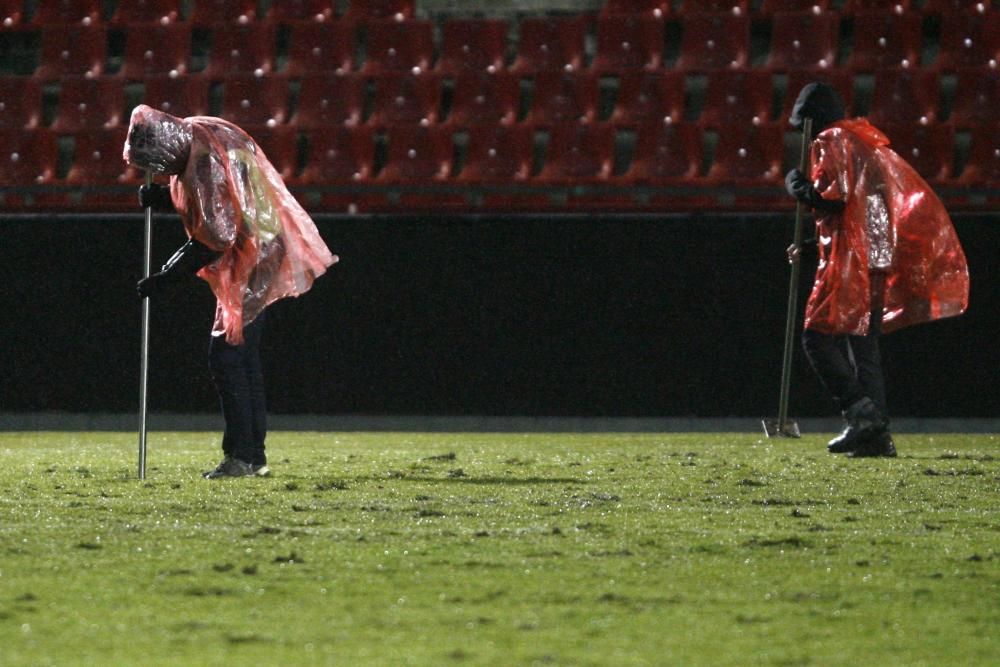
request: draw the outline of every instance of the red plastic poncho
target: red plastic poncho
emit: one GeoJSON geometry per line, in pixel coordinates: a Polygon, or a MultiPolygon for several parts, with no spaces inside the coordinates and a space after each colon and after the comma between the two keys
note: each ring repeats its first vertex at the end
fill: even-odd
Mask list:
{"type": "Polygon", "coordinates": [[[311,218],[292,196],[262,150],[243,130],[224,120],[212,117],[192,117],[181,119],[140,104],[132,114],[125,159],[139,166],[170,174],[171,196],[189,236],[223,255],[197,273],[208,282],[218,301],[212,335],[225,335],[228,343],[241,344],[243,326],[253,321],[268,305],[282,298],[301,295],[309,290],[317,277],[338,260],[323,242],[311,218]]]}
{"type": "Polygon", "coordinates": [[[871,274],[877,270],[885,275],[883,332],[889,332],[906,326],[964,313],[968,305],[969,281],[966,259],[949,217],[938,197],[914,169],[888,147],[889,139],[864,119],[840,120],[818,135],[811,146],[812,180],[823,198],[845,202],[843,210],[816,218],[819,261],[815,282],[805,312],[805,328],[835,335],[843,334],[864,335],[869,331],[871,303],[871,274]]]}

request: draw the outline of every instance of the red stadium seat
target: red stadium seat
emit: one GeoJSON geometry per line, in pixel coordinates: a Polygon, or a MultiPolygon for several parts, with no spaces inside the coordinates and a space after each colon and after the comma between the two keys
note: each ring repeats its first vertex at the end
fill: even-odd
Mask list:
{"type": "Polygon", "coordinates": [[[681,6],[680,11],[682,15],[690,15],[706,13],[727,13],[739,16],[744,16],[748,14],[749,10],[749,0],[685,0],[681,6]]]}
{"type": "Polygon", "coordinates": [[[586,18],[582,16],[568,17],[526,18],[519,23],[519,35],[516,56],[511,68],[515,71],[525,73],[553,70],[577,71],[585,64],[585,54],[586,18]]]}
{"type": "Polygon", "coordinates": [[[603,16],[598,19],[596,31],[596,52],[591,66],[596,72],[615,72],[633,69],[655,70],[661,67],[665,37],[663,21],[653,16],[638,15],[617,15],[603,16]]]}
{"type": "Polygon", "coordinates": [[[301,79],[298,100],[297,111],[293,120],[295,125],[305,129],[357,125],[362,120],[365,81],[361,76],[352,74],[326,73],[306,75],[301,79]]]}
{"type": "Polygon", "coordinates": [[[425,71],[431,68],[434,56],[433,25],[430,21],[413,19],[405,21],[385,20],[371,21],[366,24],[367,34],[367,45],[366,60],[362,69],[366,73],[374,73],[384,71],[425,71]]]}
{"type": "Polygon", "coordinates": [[[294,179],[298,169],[299,158],[298,141],[298,129],[289,125],[247,125],[242,127],[255,141],[283,180],[290,181],[294,179]]]}
{"type": "Polygon", "coordinates": [[[455,75],[469,70],[473,71],[496,72],[505,68],[508,25],[506,21],[495,19],[449,19],[441,23],[441,50],[437,68],[440,72],[455,75]]]}
{"type": "Polygon", "coordinates": [[[784,127],[776,123],[757,126],[749,125],[730,125],[719,128],[715,157],[706,177],[709,182],[732,183],[742,186],[751,186],[780,185],[783,179],[782,164],[784,153],[784,127]]]}
{"type": "Polygon", "coordinates": [[[837,91],[845,105],[848,117],[852,115],[851,110],[853,106],[853,76],[849,71],[842,68],[820,71],[798,70],[791,70],[787,77],[787,85],[780,120],[785,123],[790,116],[797,97],[804,86],[813,82],[822,82],[831,86],[837,91]]]}
{"type": "Polygon", "coordinates": [[[957,73],[957,84],[950,119],[956,126],[972,128],[979,126],[990,126],[1000,124],[1000,69],[985,67],[961,68],[957,73]]]}
{"type": "Polygon", "coordinates": [[[27,77],[0,76],[0,130],[13,130],[27,128],[33,128],[39,125],[42,113],[42,88],[39,82],[27,77]]]}
{"type": "Polygon", "coordinates": [[[771,48],[766,63],[767,67],[771,71],[810,68],[823,70],[835,68],[839,38],[839,15],[835,12],[779,12],[774,14],[771,20],[772,37],[771,48]]]}
{"type": "Polygon", "coordinates": [[[456,179],[465,182],[511,183],[524,181],[530,177],[533,163],[533,131],[529,126],[521,125],[508,126],[494,125],[478,125],[468,127],[468,142],[464,167],[456,179]]]}
{"type": "Polygon", "coordinates": [[[772,99],[771,74],[765,70],[752,70],[738,71],[722,70],[708,74],[704,108],[698,122],[704,127],[718,127],[730,124],[761,124],[770,120],[772,99]]]}
{"type": "Polygon", "coordinates": [[[595,120],[599,93],[599,84],[597,76],[589,72],[543,71],[535,75],[533,96],[527,121],[537,124],[588,123],[595,120]]]}
{"type": "Polygon", "coordinates": [[[910,0],[847,0],[843,9],[844,13],[889,12],[899,15],[910,9],[911,4],[910,0]]]}
{"type": "Polygon", "coordinates": [[[182,118],[208,114],[209,80],[201,74],[191,74],[183,76],[174,76],[164,75],[152,76],[144,79],[144,90],[142,102],[151,107],[182,118]]]}
{"type": "Polygon", "coordinates": [[[321,22],[328,22],[336,19],[335,11],[336,0],[281,0],[277,2],[272,2],[266,19],[273,22],[296,22],[300,21],[321,22]]]}
{"type": "Polygon", "coordinates": [[[807,12],[815,14],[819,14],[826,11],[830,6],[830,0],[763,0],[760,7],[760,13],[768,15],[775,14],[781,12],[807,12]]]}
{"type": "Polygon", "coordinates": [[[42,79],[54,79],[64,76],[97,76],[103,73],[107,54],[107,34],[104,26],[93,26],[47,25],[41,31],[41,48],[38,68],[35,73],[36,77],[42,79]]]}
{"type": "Polygon", "coordinates": [[[591,182],[605,181],[611,176],[615,151],[615,137],[613,125],[605,124],[564,124],[551,127],[545,162],[541,171],[533,180],[537,182],[550,183],[581,184],[591,182]]]}
{"type": "Polygon", "coordinates": [[[191,14],[189,20],[197,26],[213,26],[218,23],[235,23],[243,25],[253,23],[257,18],[257,0],[195,0],[192,4],[191,14]]]}
{"type": "Polygon", "coordinates": [[[918,13],[897,14],[881,11],[868,11],[854,15],[853,20],[853,46],[846,64],[853,70],[874,71],[889,67],[916,67],[920,65],[920,58],[922,34],[922,16],[918,13]]]}
{"type": "Polygon", "coordinates": [[[454,150],[450,132],[446,127],[438,126],[400,126],[390,127],[386,134],[388,145],[386,165],[377,176],[377,180],[385,182],[414,183],[428,183],[446,180],[449,176],[453,159],[454,150]]]}
{"type": "Polygon", "coordinates": [[[364,126],[350,128],[339,126],[332,126],[307,131],[308,155],[305,165],[298,179],[299,183],[318,185],[338,185],[364,183],[371,178],[374,161],[375,147],[372,128],[364,126]]]}
{"type": "Polygon", "coordinates": [[[121,115],[125,105],[123,80],[113,77],[86,78],[76,77],[67,77],[60,80],[57,113],[52,125],[53,129],[62,132],[76,132],[84,129],[113,128],[121,124],[121,115]]]}
{"type": "Polygon", "coordinates": [[[437,121],[441,101],[442,87],[440,76],[434,72],[421,71],[418,75],[405,72],[386,72],[374,77],[375,91],[369,123],[375,126],[387,126],[401,124],[415,124],[428,125],[437,121]]]}
{"type": "Polygon", "coordinates": [[[96,25],[101,22],[101,0],[45,0],[35,3],[35,11],[32,22],[39,24],[56,24],[76,27],[80,25],[87,26],[96,25]]]}
{"type": "Polygon", "coordinates": [[[908,123],[878,126],[889,138],[891,148],[912,166],[929,183],[936,184],[949,180],[954,173],[955,149],[955,134],[954,127],[946,122],[927,126],[918,126],[908,123]]]}
{"type": "Polygon", "coordinates": [[[952,69],[962,67],[979,67],[986,66],[995,68],[1000,66],[1000,9],[991,9],[981,12],[945,13],[942,17],[937,64],[943,69],[952,69]]]}
{"type": "Polygon", "coordinates": [[[256,73],[267,74],[273,70],[273,59],[276,49],[276,29],[274,24],[268,23],[231,24],[214,23],[211,30],[211,44],[205,73],[213,77],[224,77],[239,73],[256,73]]]}
{"type": "Polygon", "coordinates": [[[129,25],[125,27],[125,48],[121,71],[122,76],[131,79],[142,79],[152,75],[163,74],[184,74],[188,69],[188,62],[191,55],[192,37],[190,26],[185,23],[168,23],[161,24],[129,25]]]}
{"type": "Polygon", "coordinates": [[[619,80],[619,92],[609,121],[618,124],[632,124],[641,125],[649,123],[678,122],[683,118],[685,99],[685,78],[683,73],[673,70],[660,70],[655,72],[635,71],[627,71],[622,73],[619,80]]]}
{"type": "Polygon", "coordinates": [[[258,76],[251,74],[232,74],[225,78],[223,84],[222,117],[240,126],[249,125],[273,126],[282,124],[286,119],[288,103],[288,81],[281,75],[258,76]]]}
{"type": "Polygon", "coordinates": [[[181,0],[131,0],[126,2],[118,2],[111,18],[111,23],[121,26],[128,26],[134,24],[150,24],[154,23],[165,24],[176,22],[181,19],[181,0]]]}
{"type": "Polygon", "coordinates": [[[449,122],[459,125],[471,125],[510,124],[516,122],[519,104],[520,86],[517,75],[507,72],[488,73],[467,71],[458,74],[454,81],[452,104],[449,122]]]}
{"type": "MultiPolygon", "coordinates": [[[[72,162],[64,180],[68,183],[79,184],[100,184],[113,185],[123,183],[139,182],[139,172],[127,166],[122,157],[127,131],[125,126],[110,129],[95,128],[78,131],[73,134],[74,148],[72,162]]],[[[134,202],[136,196],[131,192],[129,201],[134,202]]]]}
{"type": "Polygon", "coordinates": [[[873,97],[871,106],[867,115],[874,124],[911,122],[923,125],[932,124],[936,119],[940,84],[937,72],[929,69],[884,69],[876,72],[874,80],[876,93],[873,97]]]}
{"type": "Polygon", "coordinates": [[[696,124],[652,122],[639,126],[636,135],[636,146],[631,163],[623,178],[628,181],[648,185],[691,184],[698,178],[703,155],[701,130],[696,124]]]}
{"type": "Polygon", "coordinates": [[[415,11],[415,0],[350,0],[349,6],[342,19],[353,22],[357,21],[384,20],[389,19],[403,21],[414,17],[415,11]]]}
{"type": "Polygon", "coordinates": [[[921,10],[925,13],[930,14],[969,13],[974,13],[985,14],[993,6],[997,5],[996,0],[925,0],[921,10]]]}
{"type": "Polygon", "coordinates": [[[35,209],[45,206],[63,206],[66,202],[65,194],[53,192],[34,192],[31,188],[35,186],[45,187],[57,184],[57,170],[59,162],[59,148],[55,137],[47,127],[30,129],[0,130],[0,201],[4,209],[35,209]]]}
{"type": "Polygon", "coordinates": [[[692,71],[720,69],[737,69],[745,67],[749,62],[750,42],[750,21],[746,13],[714,13],[712,14],[689,14],[684,16],[681,23],[683,32],[680,44],[680,52],[676,65],[679,69],[692,71]]]}
{"type": "Polygon", "coordinates": [[[634,14],[645,15],[660,19],[668,17],[671,13],[669,0],[607,0],[601,10],[601,15],[604,16],[622,14],[634,14]]]}
{"type": "Polygon", "coordinates": [[[0,0],[0,29],[6,29],[19,27],[22,24],[24,17],[22,0],[0,0]]]}
{"type": "MultiPolygon", "coordinates": [[[[963,185],[969,187],[987,187],[993,189],[1000,189],[1000,124],[983,125],[973,128],[970,152],[964,169],[957,180],[963,185]]],[[[0,140],[0,146],[5,145],[0,140]]]]}
{"type": "Polygon", "coordinates": [[[136,208],[136,194],[135,187],[141,183],[140,171],[126,165],[121,156],[127,133],[125,126],[114,129],[93,129],[76,132],[73,136],[74,149],[72,161],[65,179],[65,184],[84,187],[74,189],[70,196],[73,206],[105,210],[112,208],[136,208]]]}
{"type": "Polygon", "coordinates": [[[0,183],[6,186],[25,186],[49,184],[55,179],[59,156],[58,146],[55,137],[48,128],[23,129],[19,128],[14,130],[0,128],[0,183]]]}
{"type": "Polygon", "coordinates": [[[285,71],[292,76],[302,76],[324,72],[349,72],[354,69],[356,44],[354,30],[350,25],[339,22],[300,22],[289,23],[288,51],[285,71]]]}

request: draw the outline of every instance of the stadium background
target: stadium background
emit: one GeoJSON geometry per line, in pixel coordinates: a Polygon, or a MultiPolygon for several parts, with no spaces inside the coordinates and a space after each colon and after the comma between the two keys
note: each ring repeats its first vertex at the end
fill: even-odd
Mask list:
{"type": "MultiPolygon", "coordinates": [[[[306,297],[273,306],[265,350],[272,410],[277,414],[628,417],[759,417],[776,411],[792,213],[780,181],[796,158],[798,137],[785,129],[788,109],[801,82],[820,77],[840,87],[854,114],[871,116],[941,194],[953,215],[972,272],[972,303],[966,316],[896,333],[884,340],[890,407],[898,417],[997,418],[998,242],[1000,11],[988,3],[764,0],[721,2],[459,2],[398,0],[341,2],[76,2],[0,2],[0,267],[3,272],[0,413],[129,413],[138,405],[139,305],[133,289],[141,271],[142,226],[134,195],[139,175],[125,171],[119,158],[130,109],[161,91],[182,90],[190,112],[227,116],[258,138],[342,261],[306,297]],[[495,58],[481,58],[467,44],[498,44],[495,58]]],[[[204,286],[153,303],[151,408],[159,413],[215,413],[215,398],[204,362],[214,302],[204,286]]],[[[796,349],[792,414],[826,416],[831,407],[796,349]]],[[[156,217],[153,262],[160,263],[184,240],[176,217],[156,217]]],[[[805,298],[812,266],[805,266],[801,294],[805,298]]]]}

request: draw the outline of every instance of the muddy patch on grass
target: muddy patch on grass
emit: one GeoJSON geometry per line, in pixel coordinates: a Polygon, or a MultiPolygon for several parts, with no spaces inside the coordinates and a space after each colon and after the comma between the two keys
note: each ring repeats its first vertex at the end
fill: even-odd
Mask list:
{"type": "Polygon", "coordinates": [[[449,452],[444,454],[428,456],[420,460],[426,461],[435,462],[445,462],[452,461],[456,460],[457,456],[454,452],[449,452]]]}
{"type": "Polygon", "coordinates": [[[810,542],[798,536],[792,536],[785,538],[753,538],[743,543],[744,547],[783,548],[807,548],[812,546],[810,542]]]}
{"type": "Polygon", "coordinates": [[[194,597],[226,597],[235,596],[238,594],[236,590],[219,587],[192,587],[181,590],[182,595],[194,597]]]}

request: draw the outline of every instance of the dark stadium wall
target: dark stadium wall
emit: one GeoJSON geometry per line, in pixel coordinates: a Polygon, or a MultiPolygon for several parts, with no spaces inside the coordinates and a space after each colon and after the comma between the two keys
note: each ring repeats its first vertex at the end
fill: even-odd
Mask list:
{"type": "MultiPolygon", "coordinates": [[[[615,216],[481,218],[318,218],[321,233],[340,260],[309,294],[271,307],[265,349],[272,412],[285,414],[754,417],[776,413],[789,273],[783,252],[791,235],[789,215],[705,216],[632,218],[615,216]]],[[[141,271],[142,217],[21,219],[0,216],[3,331],[0,412],[132,412],[138,404],[140,304],[133,287],[141,271]]],[[[965,316],[895,333],[883,339],[892,413],[912,417],[998,417],[996,336],[1000,328],[997,256],[1000,226],[990,215],[955,218],[972,270],[972,308],[965,316]]],[[[150,406],[154,412],[209,413],[218,410],[205,359],[215,303],[204,283],[197,281],[152,304],[150,406]]],[[[832,409],[796,345],[791,413],[800,417],[829,415],[832,409]]],[[[154,235],[154,264],[160,265],[184,239],[177,218],[157,219],[154,235]]],[[[800,293],[805,300],[813,267],[805,266],[800,293]]]]}

